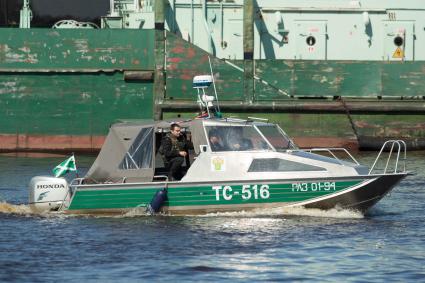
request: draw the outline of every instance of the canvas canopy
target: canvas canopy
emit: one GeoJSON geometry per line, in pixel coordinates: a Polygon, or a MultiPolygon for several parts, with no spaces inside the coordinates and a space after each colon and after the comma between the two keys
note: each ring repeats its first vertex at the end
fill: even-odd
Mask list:
{"type": "Polygon", "coordinates": [[[85,176],[86,182],[102,183],[107,182],[117,182],[121,181],[130,182],[151,182],[154,176],[155,166],[155,132],[163,133],[168,132],[172,123],[178,123],[181,127],[185,129],[189,128],[191,121],[159,121],[155,122],[152,120],[127,120],[112,125],[100,152],[94,163],[85,176]]]}
{"type": "Polygon", "coordinates": [[[223,149],[212,151],[244,150],[271,150],[266,140],[277,149],[295,147],[290,139],[274,125],[265,123],[255,123],[256,127],[251,123],[243,121],[204,119],[196,119],[185,121],[164,121],[142,120],[124,121],[112,125],[100,152],[92,166],[85,177],[85,182],[101,183],[110,182],[152,182],[155,172],[155,153],[156,137],[155,133],[164,133],[169,132],[171,124],[178,123],[183,130],[192,141],[196,155],[200,154],[202,148],[209,145],[207,137],[213,131],[220,135],[223,149]],[[231,144],[240,145],[237,149],[232,149],[231,144]],[[250,146],[241,147],[246,142],[250,146]]]}
{"type": "Polygon", "coordinates": [[[155,123],[150,120],[145,120],[137,123],[129,122],[119,123],[112,125],[100,152],[92,166],[84,178],[96,182],[116,182],[120,180],[125,181],[129,179],[136,179],[137,181],[144,182],[152,181],[154,173],[154,141],[155,123]]]}

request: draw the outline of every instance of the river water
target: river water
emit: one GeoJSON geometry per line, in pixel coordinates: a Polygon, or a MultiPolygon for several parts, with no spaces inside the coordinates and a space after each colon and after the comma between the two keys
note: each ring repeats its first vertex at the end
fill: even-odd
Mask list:
{"type": "MultiPolygon", "coordinates": [[[[154,217],[132,214],[121,217],[86,217],[57,214],[40,215],[32,214],[27,206],[27,185],[32,176],[49,174],[52,168],[66,158],[52,156],[48,157],[0,155],[0,281],[39,282],[53,281],[116,282],[165,281],[273,281],[369,282],[397,281],[404,282],[425,281],[425,151],[408,154],[407,168],[417,174],[407,178],[365,216],[355,212],[334,210],[328,211],[301,209],[280,209],[206,215],[202,216],[158,216],[154,217]]],[[[77,165],[83,174],[87,170],[94,158],[77,156],[77,165]]],[[[373,161],[374,154],[362,153],[357,155],[360,161],[370,165],[373,161]]]]}

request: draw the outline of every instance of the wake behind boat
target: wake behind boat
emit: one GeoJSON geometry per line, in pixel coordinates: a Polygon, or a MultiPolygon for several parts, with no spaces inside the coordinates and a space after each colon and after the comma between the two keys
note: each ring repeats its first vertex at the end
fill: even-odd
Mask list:
{"type": "Polygon", "coordinates": [[[164,164],[160,148],[163,137],[169,130],[171,122],[163,121],[123,121],[113,125],[97,158],[85,177],[74,179],[69,185],[64,178],[34,176],[30,184],[30,204],[36,211],[56,210],[76,214],[121,214],[140,207],[150,208],[151,212],[158,212],[174,214],[198,214],[291,206],[302,206],[308,208],[330,209],[337,207],[365,212],[383,197],[408,174],[405,167],[406,147],[404,141],[389,141],[385,143],[371,168],[360,164],[347,150],[339,148],[301,150],[278,125],[257,119],[246,120],[223,118],[212,113],[220,111],[211,109],[214,97],[206,96],[204,90],[212,81],[207,75],[194,80],[198,88],[198,99],[201,106],[205,108],[207,115],[179,123],[184,136],[193,146],[186,161],[184,177],[178,181],[172,181],[167,178],[168,164],[164,164]],[[385,167],[379,171],[376,166],[383,160],[385,167]],[[215,136],[218,144],[212,144],[211,135],[215,136]],[[389,151],[385,161],[383,157],[385,149],[389,151]],[[341,153],[350,160],[341,159],[341,153]]]}

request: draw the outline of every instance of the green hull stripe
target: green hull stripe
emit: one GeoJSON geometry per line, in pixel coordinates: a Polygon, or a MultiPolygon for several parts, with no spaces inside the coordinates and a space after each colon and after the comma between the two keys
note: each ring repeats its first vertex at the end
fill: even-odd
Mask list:
{"type": "MultiPolygon", "coordinates": [[[[279,184],[274,184],[268,185],[268,191],[269,193],[267,198],[261,198],[260,188],[261,184],[257,186],[257,195],[251,187],[251,197],[248,199],[242,199],[242,185],[231,185],[231,192],[227,191],[227,198],[231,195],[231,199],[225,200],[223,196],[223,190],[213,190],[212,186],[186,187],[168,188],[168,199],[163,206],[179,206],[228,205],[240,204],[271,203],[281,202],[282,203],[297,202],[332,194],[359,184],[364,180],[347,181],[335,182],[335,186],[327,190],[319,190],[314,184],[320,183],[307,183],[306,188],[298,190],[293,188],[293,183],[279,184]]],[[[76,190],[74,197],[68,210],[97,209],[124,209],[133,208],[146,205],[151,201],[158,188],[136,188],[132,189],[102,189],[90,190],[80,189],[76,190]]]]}

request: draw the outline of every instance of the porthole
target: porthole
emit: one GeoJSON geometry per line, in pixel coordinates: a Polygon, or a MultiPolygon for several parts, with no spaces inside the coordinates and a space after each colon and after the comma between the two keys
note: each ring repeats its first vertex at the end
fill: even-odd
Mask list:
{"type": "Polygon", "coordinates": [[[306,38],[306,42],[308,46],[314,46],[316,42],[316,40],[314,36],[309,36],[306,38]]]}
{"type": "Polygon", "coordinates": [[[404,39],[400,36],[396,36],[394,39],[394,44],[399,47],[403,45],[404,41],[404,39]]]}

